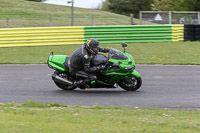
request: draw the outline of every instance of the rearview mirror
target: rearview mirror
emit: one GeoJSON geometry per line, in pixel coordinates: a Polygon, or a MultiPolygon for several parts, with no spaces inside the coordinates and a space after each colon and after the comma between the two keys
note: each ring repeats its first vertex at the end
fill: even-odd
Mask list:
{"type": "Polygon", "coordinates": [[[124,49],[124,54],[126,50],[125,51],[125,47],[129,46],[124,42],[123,41],[122,46],[124,49]]]}
{"type": "Polygon", "coordinates": [[[126,43],[122,43],[122,47],[127,47],[128,45],[126,43]]]}

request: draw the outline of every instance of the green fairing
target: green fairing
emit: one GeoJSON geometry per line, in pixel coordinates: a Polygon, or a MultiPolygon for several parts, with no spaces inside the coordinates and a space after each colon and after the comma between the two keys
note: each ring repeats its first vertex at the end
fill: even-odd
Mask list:
{"type": "Polygon", "coordinates": [[[131,76],[138,78],[142,76],[135,70],[131,73],[133,75],[131,76]]]}
{"type": "Polygon", "coordinates": [[[61,71],[68,71],[68,70],[64,65],[65,62],[67,57],[66,55],[50,55],[48,60],[48,64],[54,68],[55,69],[61,71]]]}
{"type": "Polygon", "coordinates": [[[125,75],[130,74],[130,71],[129,71],[124,68],[128,67],[135,66],[135,63],[133,58],[130,54],[122,52],[118,50],[116,51],[120,52],[128,57],[128,59],[124,60],[113,59],[109,59],[109,62],[120,64],[119,65],[120,70],[117,71],[112,69],[110,70],[105,71],[103,72],[105,76],[106,75],[114,75],[112,74],[117,75],[121,75],[121,76],[125,75]]]}
{"type": "Polygon", "coordinates": [[[116,83],[122,79],[125,78],[125,79],[129,79],[130,77],[134,77],[139,78],[140,76],[140,74],[135,70],[132,71],[124,69],[127,67],[131,67],[136,65],[135,64],[133,57],[130,54],[122,52],[123,51],[116,50],[119,52],[120,52],[128,57],[128,59],[124,60],[113,59],[109,59],[109,63],[110,62],[114,63],[119,64],[119,68],[121,69],[118,70],[110,69],[103,72],[101,73],[104,75],[116,75],[107,82],[111,85],[115,84],[116,83]]]}

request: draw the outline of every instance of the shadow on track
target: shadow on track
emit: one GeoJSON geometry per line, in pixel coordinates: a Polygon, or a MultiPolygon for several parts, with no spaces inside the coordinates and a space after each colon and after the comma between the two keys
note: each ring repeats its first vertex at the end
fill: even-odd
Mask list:
{"type": "Polygon", "coordinates": [[[132,95],[141,94],[141,91],[127,91],[119,89],[87,89],[85,90],[77,89],[72,91],[60,90],[55,90],[54,93],[58,95],[62,95],[63,97],[63,95],[68,96],[77,95],[75,96],[79,95],[84,96],[82,95],[87,96],[85,95],[89,96],[94,95],[99,96],[103,95],[101,96],[125,96],[132,95]]]}

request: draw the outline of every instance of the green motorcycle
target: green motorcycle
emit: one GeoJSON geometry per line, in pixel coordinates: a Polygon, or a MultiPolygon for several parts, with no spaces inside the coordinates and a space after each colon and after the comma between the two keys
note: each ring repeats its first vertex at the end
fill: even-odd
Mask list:
{"type": "MultiPolygon", "coordinates": [[[[130,91],[135,91],[139,89],[141,87],[142,83],[141,75],[135,70],[135,63],[133,57],[125,51],[125,47],[127,47],[127,43],[122,43],[122,47],[124,48],[123,52],[119,50],[112,48],[110,50],[108,54],[108,57],[102,54],[98,54],[91,60],[91,64],[93,65],[97,65],[104,64],[106,63],[107,69],[95,74],[97,76],[97,80],[95,81],[90,82],[87,86],[87,88],[116,88],[118,85],[125,90],[130,91]]],[[[69,69],[65,64],[65,63],[69,57],[70,56],[62,55],[54,55],[51,51],[48,58],[47,63],[49,67],[55,70],[54,75],[53,73],[52,78],[56,85],[60,88],[64,90],[73,90],[77,88],[78,87],[72,85],[75,80],[81,80],[82,77],[72,76],[69,71],[69,69]]],[[[78,88],[85,89],[85,87],[84,87],[80,87],[78,88]]]]}

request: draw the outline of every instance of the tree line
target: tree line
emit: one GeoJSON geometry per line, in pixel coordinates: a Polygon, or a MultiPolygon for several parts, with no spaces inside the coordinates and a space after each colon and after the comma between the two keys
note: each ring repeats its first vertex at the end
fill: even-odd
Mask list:
{"type": "MultiPolygon", "coordinates": [[[[134,17],[138,18],[139,16],[139,11],[200,11],[200,0],[104,0],[99,8],[99,9],[115,13],[129,16],[132,12],[134,15],[134,17]]],[[[43,2],[47,0],[45,0],[29,0],[27,1],[43,2]]]]}
{"type": "Polygon", "coordinates": [[[47,0],[26,0],[28,1],[32,1],[39,2],[43,2],[47,0]]]}
{"type": "Polygon", "coordinates": [[[133,13],[135,17],[139,17],[139,11],[200,11],[200,0],[105,0],[102,4],[100,8],[101,9],[105,11],[109,11],[115,13],[121,14],[123,15],[127,15],[127,16],[133,13]]]}

